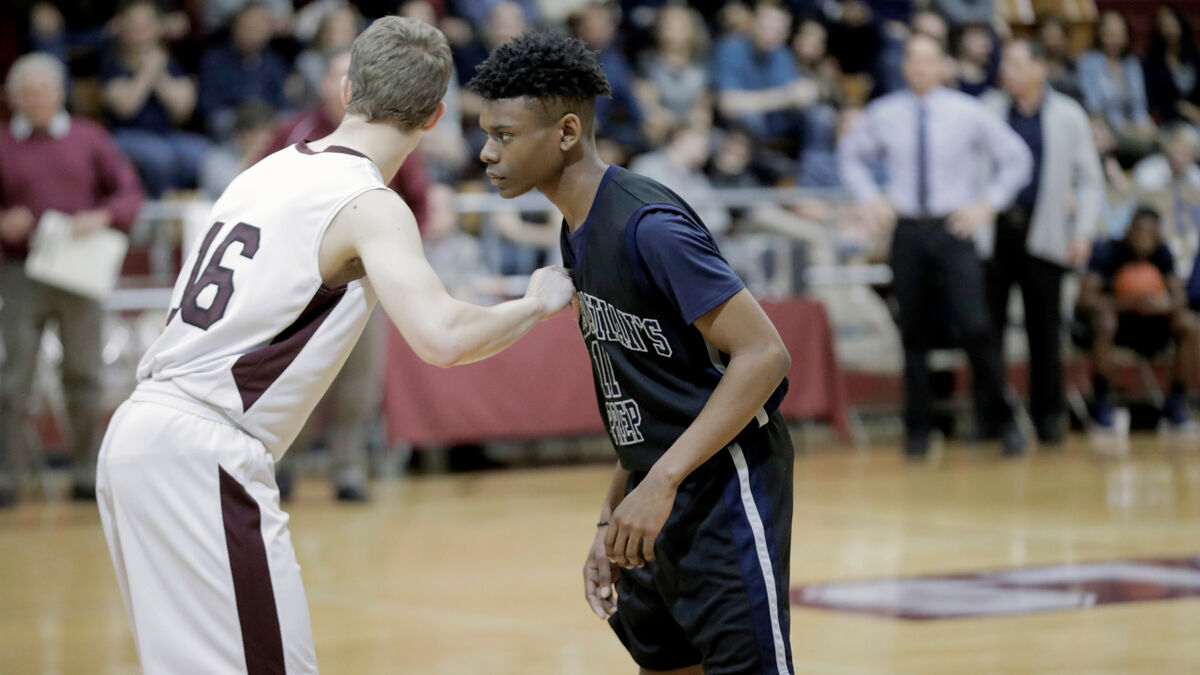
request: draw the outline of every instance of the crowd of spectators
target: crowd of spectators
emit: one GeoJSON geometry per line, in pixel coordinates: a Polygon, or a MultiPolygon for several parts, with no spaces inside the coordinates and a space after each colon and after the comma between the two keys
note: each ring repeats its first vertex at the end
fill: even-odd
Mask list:
{"type": "MultiPolygon", "coordinates": [[[[452,44],[456,67],[446,99],[447,113],[406,164],[393,185],[413,204],[436,259],[479,261],[491,275],[524,274],[556,255],[557,216],[513,212],[454,219],[454,192],[489,190],[476,157],[486,138],[477,126],[481,101],[464,87],[490,50],[528,29],[571,32],[596,51],[614,93],[597,105],[597,135],[603,158],[657,178],[696,205],[723,245],[741,233],[764,232],[802,242],[817,263],[880,253],[868,216],[822,198],[846,189],[838,157],[839,141],[870,102],[904,87],[905,45],[913,35],[929,36],[945,50],[942,86],[979,98],[1001,87],[1001,49],[1014,37],[1030,38],[1043,51],[1048,85],[1085,107],[1107,188],[1094,238],[1121,239],[1148,194],[1157,195],[1163,235],[1182,267],[1189,267],[1200,246],[1200,53],[1188,4],[1156,4],[1134,31],[1119,2],[1063,2],[1073,16],[1044,13],[1008,23],[1008,4],[989,0],[619,0],[98,0],[14,2],[0,11],[0,37],[11,38],[0,50],[0,69],[6,72],[21,54],[39,53],[64,65],[66,110],[105,126],[117,148],[133,163],[147,199],[195,195],[214,200],[236,174],[275,148],[330,132],[341,117],[340,88],[351,41],[372,19],[392,12],[437,24],[452,44]],[[811,203],[725,206],[708,199],[714,189],[778,187],[813,188],[811,203]]],[[[0,202],[0,212],[21,206],[0,202]]],[[[884,162],[872,168],[884,179],[884,162]]]]}
{"type": "Polygon", "coordinates": [[[476,125],[479,101],[461,88],[491,48],[530,28],[571,31],[596,50],[614,91],[597,109],[599,135],[608,159],[628,166],[635,160],[662,173],[668,154],[693,186],[722,182],[716,152],[730,135],[749,138],[753,152],[747,166],[761,184],[827,188],[842,187],[835,156],[838,134],[866,102],[903,86],[899,65],[905,38],[917,32],[942,40],[950,56],[946,84],[976,97],[997,86],[999,47],[1014,31],[1035,37],[1045,48],[1053,87],[1080,101],[1111,138],[1113,166],[1161,182],[1170,159],[1173,175],[1185,180],[1197,167],[1179,167],[1165,147],[1184,137],[1175,125],[1200,125],[1200,64],[1190,17],[1181,8],[1166,3],[1157,8],[1143,49],[1135,50],[1129,20],[1119,11],[1107,8],[1086,25],[1046,13],[1036,26],[1008,26],[992,2],[896,0],[780,0],[755,3],[557,0],[414,0],[407,2],[324,0],[226,0],[192,3],[169,0],[128,0],[103,13],[91,3],[36,2],[26,16],[26,49],[54,54],[69,66],[75,107],[97,113],[138,169],[149,197],[159,197],[173,190],[211,189],[211,165],[238,167],[229,154],[246,155],[251,130],[319,102],[328,67],[369,20],[392,11],[438,24],[452,42],[457,68],[446,123],[424,143],[419,158],[436,181],[451,185],[479,179],[473,156],[484,140],[476,125]],[[1135,170],[1134,164],[1162,149],[1166,158],[1135,170]],[[1089,25],[1095,29],[1089,45],[1082,38],[1089,25]],[[692,157],[681,159],[690,139],[692,157]]]}

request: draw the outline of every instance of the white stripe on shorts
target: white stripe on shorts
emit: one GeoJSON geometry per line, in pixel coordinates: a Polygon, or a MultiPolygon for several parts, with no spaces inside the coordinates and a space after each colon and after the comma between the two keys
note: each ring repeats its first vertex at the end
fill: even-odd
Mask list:
{"type": "Polygon", "coordinates": [[[740,495],[753,535],[758,559],[764,580],[770,612],[770,622],[778,672],[782,675],[790,673],[787,663],[787,654],[779,620],[779,600],[777,596],[775,577],[766,539],[765,529],[751,490],[748,466],[742,449],[739,444],[733,443],[728,448],[736,467],[740,488],[740,495]]]}

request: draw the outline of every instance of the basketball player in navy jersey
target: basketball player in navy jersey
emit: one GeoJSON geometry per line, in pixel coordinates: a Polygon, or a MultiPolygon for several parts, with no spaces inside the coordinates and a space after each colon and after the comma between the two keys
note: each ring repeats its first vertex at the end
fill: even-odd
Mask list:
{"type": "Polygon", "coordinates": [[[481,153],[490,180],[507,199],[537,188],[563,213],[562,250],[576,285],[581,327],[592,361],[597,398],[619,461],[600,512],[598,529],[584,568],[585,596],[598,616],[606,618],[644,673],[762,674],[791,672],[788,601],[793,449],[779,409],[791,360],[774,326],[721,255],[709,232],[691,207],[662,184],[601,161],[593,134],[595,101],[611,90],[593,55],[579,39],[529,32],[496,49],[480,67],[469,87],[484,99],[480,122],[489,137],[481,153]]]}

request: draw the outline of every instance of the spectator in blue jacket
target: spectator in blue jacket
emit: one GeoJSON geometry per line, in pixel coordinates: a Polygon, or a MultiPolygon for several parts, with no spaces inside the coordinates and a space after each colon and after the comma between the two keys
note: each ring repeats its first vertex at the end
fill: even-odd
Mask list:
{"type": "Polygon", "coordinates": [[[607,6],[594,4],[585,8],[571,17],[570,22],[573,32],[593,50],[599,52],[597,58],[611,86],[612,94],[610,98],[600,98],[596,101],[595,112],[597,135],[614,141],[631,149],[639,150],[643,147],[642,126],[645,117],[635,91],[635,71],[617,46],[618,22],[615,12],[607,6]]]}
{"type": "Polygon", "coordinates": [[[210,134],[221,140],[231,137],[235,109],[242,103],[252,100],[259,100],[269,104],[277,110],[286,110],[288,106],[285,96],[285,84],[290,71],[281,57],[270,48],[269,43],[273,31],[272,18],[266,6],[259,2],[251,2],[242,7],[233,20],[230,33],[230,43],[214,47],[206,53],[200,65],[200,85],[199,106],[210,134]]]}
{"type": "Polygon", "coordinates": [[[800,77],[793,53],[788,47],[792,17],[784,7],[761,1],[755,9],[752,35],[748,37],[738,35],[728,36],[719,41],[714,54],[713,76],[719,114],[728,121],[737,123],[750,130],[761,141],[774,141],[793,145],[797,143],[802,126],[800,111],[815,101],[819,93],[815,84],[800,77]]]}

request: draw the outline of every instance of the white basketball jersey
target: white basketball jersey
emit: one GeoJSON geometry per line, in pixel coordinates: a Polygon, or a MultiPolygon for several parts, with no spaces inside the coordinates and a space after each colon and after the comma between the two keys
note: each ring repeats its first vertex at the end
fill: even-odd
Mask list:
{"type": "Polygon", "coordinates": [[[348,356],[377,302],[366,278],[338,288],[325,287],[318,267],[318,250],[330,221],[346,203],[367,191],[387,188],[375,164],[355,151],[334,146],[318,153],[301,143],[268,156],[236,178],[213,206],[209,228],[187,257],[173,291],[170,314],[165,329],[138,364],[139,387],[171,389],[216,409],[247,433],[259,439],[277,459],[282,456],[348,356]]]}

